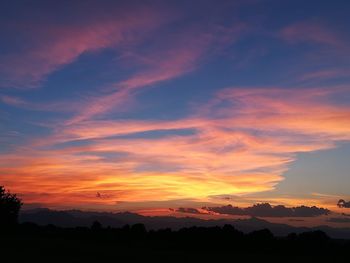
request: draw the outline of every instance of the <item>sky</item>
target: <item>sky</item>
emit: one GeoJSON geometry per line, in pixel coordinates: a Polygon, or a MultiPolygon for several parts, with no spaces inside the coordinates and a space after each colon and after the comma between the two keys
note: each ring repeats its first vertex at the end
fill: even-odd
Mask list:
{"type": "MultiPolygon", "coordinates": [[[[336,206],[339,199],[350,200],[350,30],[349,4],[347,0],[324,1],[233,0],[151,1],[32,1],[1,1],[0,16],[0,183],[22,198],[26,207],[46,207],[56,209],[75,209],[107,211],[133,211],[153,215],[208,214],[212,216],[234,214],[225,210],[229,205],[248,208],[255,204],[268,203],[272,206],[282,205],[289,208],[303,206],[327,209],[350,226],[349,209],[336,206]]],[[[312,218],[329,222],[329,215],[312,214],[312,218]]],[[[288,216],[302,216],[293,210],[288,216]]],[[[238,215],[250,213],[239,210],[238,215]]]]}

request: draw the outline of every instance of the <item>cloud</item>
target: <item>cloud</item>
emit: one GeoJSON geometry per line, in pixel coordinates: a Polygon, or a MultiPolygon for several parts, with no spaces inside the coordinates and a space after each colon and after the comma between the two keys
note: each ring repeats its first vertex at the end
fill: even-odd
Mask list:
{"type": "MultiPolygon", "coordinates": [[[[10,88],[29,88],[38,86],[51,73],[76,60],[83,54],[90,52],[96,52],[104,49],[117,47],[124,43],[133,42],[163,24],[165,16],[158,10],[149,8],[145,5],[133,6],[120,1],[120,2],[109,5],[107,10],[99,10],[100,6],[94,6],[93,2],[78,6],[73,4],[71,8],[75,13],[75,19],[57,19],[56,15],[68,16],[65,12],[58,8],[54,10],[46,5],[38,6],[32,10],[27,10],[26,14],[14,21],[10,20],[2,28],[5,34],[9,36],[8,42],[17,43],[18,39],[26,43],[25,47],[16,45],[10,51],[2,55],[0,61],[0,75],[2,80],[0,86],[10,88]],[[41,9],[40,16],[34,15],[41,9]],[[11,35],[16,35],[16,39],[11,39],[11,35]],[[11,34],[6,32],[15,32],[11,34]]],[[[16,10],[17,14],[22,10],[16,10]]]]}
{"type": "Polygon", "coordinates": [[[141,90],[184,75],[198,68],[202,61],[209,58],[213,54],[236,42],[246,30],[246,25],[242,23],[238,22],[230,27],[221,27],[215,26],[207,28],[188,28],[176,33],[153,39],[154,44],[141,55],[136,52],[128,56],[128,60],[134,60],[142,69],[141,71],[131,75],[129,78],[109,85],[107,94],[100,96],[94,96],[81,105],[75,116],[66,122],[66,126],[83,121],[93,119],[94,117],[108,113],[115,109],[119,110],[125,107],[136,94],[141,90]]]}
{"type": "MultiPolygon", "coordinates": [[[[67,203],[74,205],[84,202],[88,205],[105,204],[113,205],[117,202],[135,202],[161,200],[189,199],[202,201],[214,196],[225,197],[273,190],[283,178],[283,174],[294,160],[297,153],[315,151],[335,147],[337,142],[350,140],[350,107],[346,104],[335,104],[332,98],[346,94],[347,90],[343,88],[326,88],[293,89],[277,88],[230,88],[219,91],[207,102],[194,108],[188,116],[174,120],[137,120],[133,119],[115,120],[96,120],[82,121],[68,125],[56,125],[49,136],[42,136],[6,154],[0,154],[0,177],[2,182],[14,191],[22,193],[28,202],[45,203],[49,206],[67,203]],[[34,188],[49,194],[50,198],[33,194],[34,188]],[[96,192],[107,193],[111,197],[107,199],[96,198],[96,192]],[[160,131],[164,131],[164,135],[153,136],[160,131]]],[[[300,208],[296,213],[303,214],[314,211],[306,208],[306,212],[300,208]]]]}
{"type": "Polygon", "coordinates": [[[321,70],[304,73],[299,79],[299,80],[304,82],[309,81],[322,81],[332,79],[346,78],[347,77],[350,75],[350,71],[349,70],[339,69],[327,69],[325,70],[321,70]]]}
{"type": "Polygon", "coordinates": [[[202,214],[198,209],[194,208],[185,208],[181,207],[176,209],[175,208],[175,212],[185,213],[194,214],[202,214]]]}
{"type": "Polygon", "coordinates": [[[76,111],[75,104],[70,102],[65,101],[43,102],[32,102],[18,97],[6,95],[0,95],[0,102],[15,107],[31,111],[42,111],[63,112],[72,112],[76,111]]]}
{"type": "Polygon", "coordinates": [[[229,205],[218,207],[203,207],[203,209],[220,214],[239,215],[243,215],[261,217],[313,217],[317,216],[326,215],[330,213],[329,209],[319,208],[315,206],[310,207],[306,206],[300,206],[288,208],[283,205],[272,206],[268,203],[259,203],[261,204],[256,204],[250,207],[242,208],[229,205]]]}
{"type": "Polygon", "coordinates": [[[297,22],[290,25],[284,28],[280,33],[281,37],[285,40],[293,44],[298,43],[314,43],[326,45],[333,47],[344,47],[344,43],[336,33],[328,28],[324,25],[315,22],[309,21],[303,21],[301,22],[297,22]]]}
{"type": "MultiPolygon", "coordinates": [[[[17,6],[5,17],[14,17],[1,24],[0,29],[5,49],[0,55],[0,86],[10,88],[27,88],[38,87],[53,73],[77,61],[85,55],[94,56],[106,51],[114,59],[118,56],[110,73],[118,76],[87,92],[76,101],[76,92],[71,101],[34,103],[27,100],[31,97],[46,98],[45,94],[32,94],[27,98],[5,95],[0,96],[1,103],[25,109],[72,112],[71,116],[58,119],[51,119],[45,130],[49,135],[40,134],[21,146],[11,145],[11,150],[0,154],[0,180],[15,191],[20,192],[27,202],[40,203],[50,206],[59,206],[65,204],[78,205],[82,203],[93,206],[107,204],[165,201],[182,199],[200,201],[214,198],[219,202],[226,202],[235,196],[274,190],[297,155],[331,148],[350,139],[350,106],[343,97],[349,95],[349,87],[330,86],[326,88],[264,87],[230,87],[219,91],[217,86],[209,88],[216,91],[204,103],[194,104],[187,115],[176,119],[118,118],[119,113],[129,109],[131,102],[142,107],[142,101],[136,101],[137,95],[151,88],[191,73],[215,56],[223,54],[245,36],[248,26],[230,12],[233,23],[224,25],[215,22],[226,20],[219,17],[214,23],[207,15],[203,16],[205,21],[194,19],[192,13],[185,19],[170,7],[129,4],[125,1],[110,1],[97,5],[92,1],[83,5],[71,3],[68,9],[54,3],[17,6]],[[118,67],[128,69],[121,75],[118,67]],[[342,98],[342,103],[334,103],[337,97],[342,98]],[[200,21],[196,24],[188,23],[193,20],[200,21]],[[170,26],[165,31],[163,25],[170,26]]],[[[289,43],[308,43],[336,49],[346,48],[343,40],[332,30],[323,25],[308,21],[290,24],[280,32],[280,36],[289,43]]],[[[304,74],[300,80],[329,79],[347,75],[346,70],[326,69],[304,74]]],[[[173,207],[185,207],[183,203],[173,207]]]]}
{"type": "Polygon", "coordinates": [[[24,106],[28,104],[22,99],[17,97],[5,95],[0,95],[0,101],[6,104],[19,107],[23,107],[24,106]]]}
{"type": "Polygon", "coordinates": [[[299,72],[297,77],[290,80],[295,79],[300,86],[325,86],[331,83],[347,83],[349,75],[349,68],[345,58],[346,58],[349,53],[349,38],[338,28],[329,26],[322,22],[313,21],[307,20],[309,21],[302,21],[290,24],[281,30],[279,34],[280,38],[294,47],[288,46],[302,56],[298,66],[299,67],[292,70],[294,72],[299,72]]]}
{"type": "Polygon", "coordinates": [[[109,194],[108,194],[97,192],[96,194],[96,198],[105,199],[107,199],[111,197],[109,194]]]}
{"type": "Polygon", "coordinates": [[[342,199],[340,199],[337,204],[338,207],[343,208],[350,208],[350,201],[348,202],[342,199]]]}
{"type": "Polygon", "coordinates": [[[334,217],[330,218],[326,221],[328,222],[337,223],[350,223],[350,218],[334,217]]]}

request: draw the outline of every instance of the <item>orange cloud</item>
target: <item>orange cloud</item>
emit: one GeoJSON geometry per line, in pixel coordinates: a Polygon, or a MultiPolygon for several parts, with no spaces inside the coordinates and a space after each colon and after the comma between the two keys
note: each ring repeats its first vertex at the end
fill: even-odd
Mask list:
{"type": "Polygon", "coordinates": [[[159,120],[133,120],[85,121],[57,127],[52,135],[34,142],[26,148],[22,147],[13,153],[0,155],[0,180],[14,191],[22,193],[26,202],[43,203],[49,206],[78,205],[83,203],[90,206],[103,205],[114,205],[121,202],[167,201],[181,199],[205,201],[212,196],[229,195],[242,195],[272,190],[283,178],[283,174],[299,152],[310,152],[335,147],[335,143],[339,141],[350,140],[350,109],[348,105],[337,105],[332,103],[332,97],[342,95],[348,89],[332,87],[320,89],[244,88],[233,88],[222,90],[211,101],[195,110],[191,116],[182,119],[165,121],[159,120]],[[140,136],[143,132],[151,132],[167,130],[166,135],[154,137],[140,136]],[[96,198],[96,192],[105,193],[108,198],[96,198]],[[185,130],[189,133],[179,134],[177,130],[185,130]]]}

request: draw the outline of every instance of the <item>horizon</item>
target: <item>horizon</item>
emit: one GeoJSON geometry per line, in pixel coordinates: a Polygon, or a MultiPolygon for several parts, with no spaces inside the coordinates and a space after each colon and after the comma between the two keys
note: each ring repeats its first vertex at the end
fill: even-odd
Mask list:
{"type": "Polygon", "coordinates": [[[111,1],[6,1],[0,10],[0,163],[0,184],[23,200],[25,210],[36,208],[109,212],[127,211],[147,216],[194,217],[204,219],[259,217],[271,222],[299,226],[327,226],[350,229],[350,34],[348,28],[350,21],[346,8],[349,4],[341,0],[331,1],[272,0],[224,1],[172,1],[111,1]]]}

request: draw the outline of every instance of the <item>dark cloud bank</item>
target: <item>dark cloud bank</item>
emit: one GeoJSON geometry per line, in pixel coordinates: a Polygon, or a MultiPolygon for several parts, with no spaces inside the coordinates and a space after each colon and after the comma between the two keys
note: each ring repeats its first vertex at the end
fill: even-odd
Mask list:
{"type": "MultiPolygon", "coordinates": [[[[330,212],[330,210],[324,208],[320,208],[315,206],[310,207],[306,206],[301,206],[293,207],[289,208],[282,205],[272,206],[268,203],[262,203],[260,204],[256,204],[252,206],[244,208],[234,206],[230,205],[215,207],[203,207],[203,209],[210,212],[214,212],[219,214],[234,215],[239,215],[259,217],[312,217],[324,215],[328,215],[330,212]]],[[[195,214],[199,214],[201,213],[198,209],[192,208],[179,208],[175,211],[179,212],[195,214]]]]}
{"type": "Polygon", "coordinates": [[[169,209],[176,212],[186,213],[193,214],[202,214],[198,209],[194,208],[186,208],[180,207],[180,208],[173,210],[175,209],[169,209]]]}

